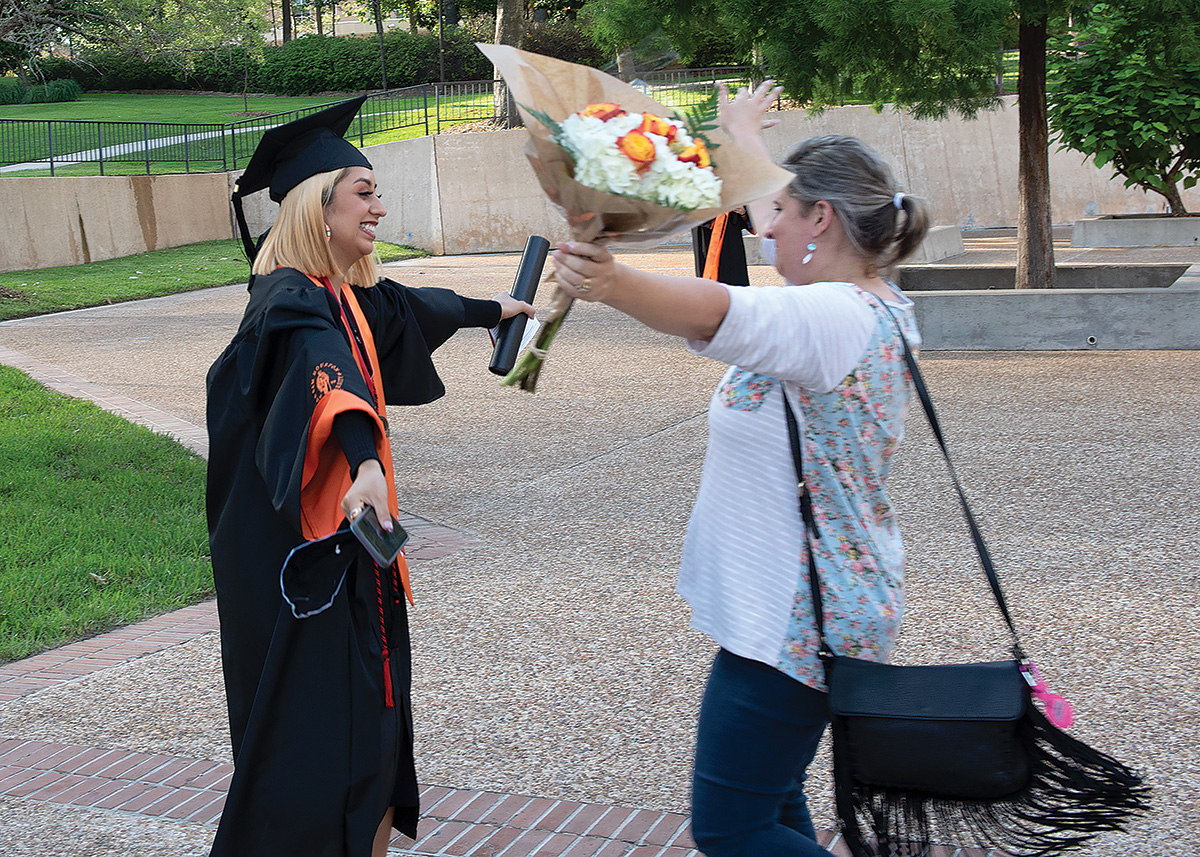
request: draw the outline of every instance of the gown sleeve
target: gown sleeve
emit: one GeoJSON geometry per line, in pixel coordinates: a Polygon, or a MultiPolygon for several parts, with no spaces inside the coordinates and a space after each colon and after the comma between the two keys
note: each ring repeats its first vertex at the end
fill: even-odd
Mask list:
{"type": "Polygon", "coordinates": [[[423,404],[441,397],[445,391],[432,360],[432,353],[462,327],[490,327],[498,322],[499,308],[495,302],[464,299],[452,290],[437,288],[410,288],[385,278],[369,290],[355,287],[355,295],[373,334],[383,377],[383,385],[388,404],[399,405],[423,404]],[[481,312],[480,303],[495,306],[495,318],[488,312],[481,312]]]}

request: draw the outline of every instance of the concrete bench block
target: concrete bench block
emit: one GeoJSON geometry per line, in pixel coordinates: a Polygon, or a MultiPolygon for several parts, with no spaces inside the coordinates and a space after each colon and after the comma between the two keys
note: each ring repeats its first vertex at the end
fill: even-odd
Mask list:
{"type": "Polygon", "coordinates": [[[1180,290],[1200,290],[1200,265],[1191,265],[1169,288],[1180,290]]]}
{"type": "Polygon", "coordinates": [[[961,230],[956,226],[935,226],[930,228],[921,244],[910,258],[905,262],[915,264],[936,262],[940,260],[962,255],[965,251],[961,230]]]}
{"type": "Polygon", "coordinates": [[[1073,225],[1071,247],[1105,248],[1148,247],[1156,246],[1177,247],[1200,247],[1200,216],[1120,215],[1106,215],[1075,221],[1073,225]]]}
{"type": "Polygon", "coordinates": [[[1200,291],[1188,289],[1058,289],[1034,290],[910,292],[926,350],[998,351],[1011,350],[1188,350],[1200,348],[1200,291]]]}
{"type": "MultiPolygon", "coordinates": [[[[1109,265],[1077,264],[1068,263],[1056,266],[1056,292],[1071,289],[1166,289],[1177,281],[1189,269],[1186,264],[1160,263],[1109,265]]],[[[899,267],[897,283],[907,291],[1013,290],[1015,286],[1015,265],[912,265],[904,264],[899,267]]]]}

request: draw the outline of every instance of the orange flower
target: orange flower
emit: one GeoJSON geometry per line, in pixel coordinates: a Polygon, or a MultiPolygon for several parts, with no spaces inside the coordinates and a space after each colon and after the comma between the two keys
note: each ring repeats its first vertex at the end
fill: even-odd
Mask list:
{"type": "Polygon", "coordinates": [[[694,144],[683,149],[678,155],[678,159],[682,162],[694,163],[701,169],[709,167],[711,163],[711,159],[708,153],[707,148],[703,140],[699,139],[695,139],[694,144]]]}
{"type": "Polygon", "coordinates": [[[639,172],[647,171],[656,158],[655,144],[641,131],[636,129],[617,139],[617,146],[623,154],[636,164],[639,172]]]}
{"type": "Polygon", "coordinates": [[[626,115],[626,111],[616,104],[606,102],[590,104],[580,111],[580,115],[585,116],[594,116],[602,121],[606,121],[621,116],[626,115]]]}
{"type": "Polygon", "coordinates": [[[648,112],[643,114],[643,122],[639,130],[646,133],[653,133],[665,138],[669,143],[675,140],[677,133],[677,127],[667,120],[648,112]]]}

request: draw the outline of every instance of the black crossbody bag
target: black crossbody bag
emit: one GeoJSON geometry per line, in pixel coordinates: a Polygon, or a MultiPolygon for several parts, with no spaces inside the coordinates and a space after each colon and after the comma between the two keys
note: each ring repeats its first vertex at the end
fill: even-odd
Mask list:
{"type": "Polygon", "coordinates": [[[944,456],[983,569],[1013,641],[1013,658],[996,662],[903,667],[834,655],[825,637],[823,605],[813,543],[821,537],[803,473],[799,427],[785,392],[784,403],[806,537],[812,599],[829,693],[833,747],[835,803],[843,836],[854,857],[923,853],[935,837],[945,843],[1002,849],[1010,855],[1054,855],[1084,845],[1101,832],[1122,829],[1131,816],[1149,809],[1149,789],[1132,769],[1059,730],[1034,704],[1031,695],[1033,668],[1021,647],[991,559],[952,464],[934,408],[905,337],[900,332],[906,363],[935,437],[944,456]]]}

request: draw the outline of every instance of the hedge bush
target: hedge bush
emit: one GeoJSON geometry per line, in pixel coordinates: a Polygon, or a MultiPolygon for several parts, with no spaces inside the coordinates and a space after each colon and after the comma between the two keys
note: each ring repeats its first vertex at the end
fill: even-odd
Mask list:
{"type": "MultiPolygon", "coordinates": [[[[380,66],[380,45],[376,37],[344,36],[335,37],[308,35],[279,46],[268,46],[264,51],[264,60],[258,81],[263,90],[282,95],[307,95],[326,91],[349,92],[382,88],[383,82],[380,66]]],[[[441,71],[436,37],[394,30],[384,34],[383,47],[389,89],[438,82],[441,71]]],[[[466,32],[457,29],[444,38],[444,63],[446,80],[491,79],[491,65],[475,46],[466,32]]]]}
{"type": "MultiPolygon", "coordinates": [[[[39,60],[39,73],[44,77],[74,80],[86,91],[120,91],[154,89],[185,89],[236,93],[244,90],[281,95],[308,95],[326,92],[355,92],[381,88],[380,47],[376,36],[303,36],[281,45],[263,45],[261,56],[247,55],[241,47],[228,47],[192,56],[189,68],[164,58],[143,61],[109,50],[94,50],[82,55],[79,62],[50,57],[39,60]]],[[[444,34],[444,54],[439,62],[437,35],[394,30],[384,33],[383,44],[389,89],[439,81],[443,64],[447,81],[491,79],[493,67],[473,43],[492,39],[488,16],[479,16],[444,34]]],[[[571,21],[531,25],[523,43],[524,49],[597,67],[607,60],[571,21]]]]}
{"type": "Polygon", "coordinates": [[[260,91],[261,61],[239,45],[227,47],[197,55],[187,81],[191,85],[179,87],[225,93],[238,93],[244,90],[255,92],[260,91]]]}
{"type": "Polygon", "coordinates": [[[53,80],[43,84],[39,84],[29,87],[24,86],[20,81],[13,79],[0,79],[0,104],[31,104],[76,101],[83,95],[83,87],[76,81],[70,78],[53,80]]]}
{"type": "Polygon", "coordinates": [[[0,105],[7,105],[24,103],[26,95],[26,88],[20,81],[15,78],[0,78],[0,105]]]}
{"type": "Polygon", "coordinates": [[[26,103],[55,103],[79,100],[84,91],[82,86],[76,81],[72,79],[59,79],[30,87],[27,97],[26,103]]]}
{"type": "Polygon", "coordinates": [[[53,57],[38,60],[38,71],[41,76],[76,80],[86,91],[116,91],[191,88],[181,84],[181,80],[186,71],[183,66],[163,58],[144,60],[113,50],[96,49],[81,53],[79,62],[53,57]]]}

